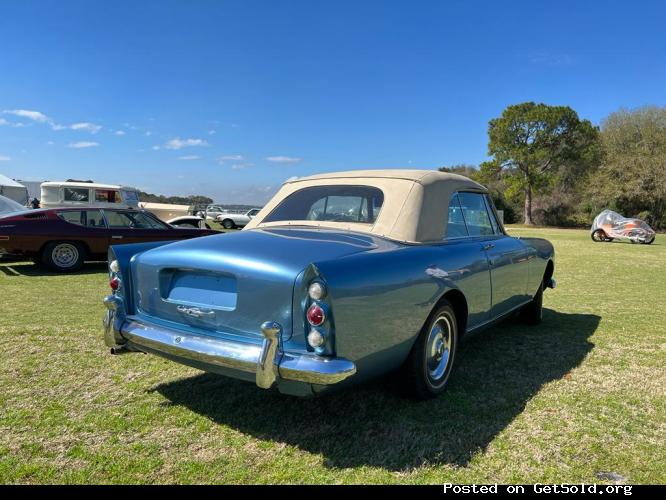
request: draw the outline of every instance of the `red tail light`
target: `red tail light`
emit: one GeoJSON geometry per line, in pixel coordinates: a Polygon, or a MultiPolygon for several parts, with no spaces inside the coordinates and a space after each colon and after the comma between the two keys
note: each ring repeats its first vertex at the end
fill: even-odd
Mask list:
{"type": "Polygon", "coordinates": [[[120,279],[116,276],[115,276],[110,280],[109,284],[110,288],[114,291],[117,291],[120,286],[120,279]]]}
{"type": "Polygon", "coordinates": [[[314,326],[319,326],[323,324],[326,318],[324,310],[320,306],[316,304],[312,304],[307,311],[306,317],[309,323],[314,326]]]}

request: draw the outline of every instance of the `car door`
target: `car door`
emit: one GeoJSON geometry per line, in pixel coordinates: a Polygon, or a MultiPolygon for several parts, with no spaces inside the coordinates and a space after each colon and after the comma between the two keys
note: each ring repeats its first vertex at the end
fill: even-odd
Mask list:
{"type": "Polygon", "coordinates": [[[164,223],[148,215],[147,213],[133,210],[112,210],[106,209],[103,211],[109,230],[111,244],[123,244],[147,242],[168,240],[174,238],[173,229],[164,223]]]}
{"type": "Polygon", "coordinates": [[[470,234],[479,238],[481,248],[486,254],[490,270],[491,284],[491,320],[505,314],[526,302],[527,298],[527,283],[529,275],[529,266],[530,254],[529,250],[520,240],[507,236],[497,219],[492,203],[488,195],[481,193],[463,192],[459,195],[466,224],[470,234]]]}
{"type": "Polygon", "coordinates": [[[109,238],[104,218],[100,210],[96,209],[87,209],[83,210],[63,210],[55,212],[62,221],[72,225],[72,227],[68,227],[67,234],[69,238],[83,241],[87,246],[92,257],[98,257],[105,256],[107,252],[109,244],[109,238]]]}
{"type": "Polygon", "coordinates": [[[439,268],[432,271],[441,273],[443,269],[446,276],[454,279],[457,287],[461,290],[467,300],[468,314],[467,329],[471,330],[489,321],[491,316],[492,298],[490,270],[486,253],[481,244],[481,238],[469,234],[465,221],[459,198],[457,193],[453,193],[449,201],[448,216],[444,238],[445,244],[438,247],[442,250],[442,260],[439,268]]]}

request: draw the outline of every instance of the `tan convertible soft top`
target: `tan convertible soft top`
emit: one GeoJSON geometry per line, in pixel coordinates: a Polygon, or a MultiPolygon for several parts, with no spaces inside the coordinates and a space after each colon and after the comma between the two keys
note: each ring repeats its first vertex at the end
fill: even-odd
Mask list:
{"type": "Polygon", "coordinates": [[[323,174],[287,181],[263,209],[251,220],[245,229],[290,225],[303,225],[319,227],[330,227],[374,234],[399,241],[418,243],[441,241],[445,233],[448,219],[448,205],[451,194],[457,191],[488,192],[484,187],[464,176],[436,171],[420,170],[396,170],[361,170],[323,174]],[[384,195],[384,202],[378,217],[374,224],[321,221],[281,221],[262,223],[263,219],[288,196],[303,188],[323,185],[371,186],[381,189],[384,195]]]}

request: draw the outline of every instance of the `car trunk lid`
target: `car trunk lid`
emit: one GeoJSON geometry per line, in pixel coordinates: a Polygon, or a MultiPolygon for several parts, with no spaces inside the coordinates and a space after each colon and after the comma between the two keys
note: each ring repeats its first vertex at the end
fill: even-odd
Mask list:
{"type": "Polygon", "coordinates": [[[376,248],[375,237],[317,229],[273,228],[230,233],[174,243],[139,254],[132,262],[132,278],[137,315],[151,321],[166,322],[173,326],[216,336],[233,336],[261,340],[260,324],[265,321],[278,321],[283,327],[283,338],[288,339],[292,333],[292,303],[294,283],[299,274],[312,262],[332,259],[376,248]]]}

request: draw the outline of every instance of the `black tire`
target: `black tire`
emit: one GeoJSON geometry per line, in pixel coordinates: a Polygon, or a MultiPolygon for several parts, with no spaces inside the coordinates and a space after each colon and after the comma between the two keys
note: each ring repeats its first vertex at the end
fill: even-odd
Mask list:
{"type": "Polygon", "coordinates": [[[598,229],[591,233],[591,236],[592,240],[596,242],[600,242],[609,241],[609,239],[606,234],[602,229],[598,229]]]}
{"type": "Polygon", "coordinates": [[[528,324],[535,325],[540,324],[542,320],[543,308],[543,283],[541,283],[537,292],[531,302],[522,307],[520,312],[522,320],[528,324]]]}
{"type": "Polygon", "coordinates": [[[644,242],[649,245],[653,243],[656,238],[657,237],[653,237],[651,240],[644,242]]]}
{"type": "Polygon", "coordinates": [[[55,241],[47,244],[43,250],[41,257],[41,263],[46,267],[57,272],[73,272],[79,270],[83,265],[87,253],[85,247],[78,242],[60,241],[55,241]]]}
{"type": "Polygon", "coordinates": [[[224,219],[222,222],[222,226],[226,229],[233,229],[236,227],[234,222],[230,219],[224,219]]]}
{"type": "Polygon", "coordinates": [[[411,351],[405,364],[406,379],[408,395],[414,399],[421,400],[431,399],[442,393],[446,388],[454,362],[459,336],[457,319],[453,308],[447,301],[443,301],[439,307],[431,313],[420,333],[411,351]]]}

